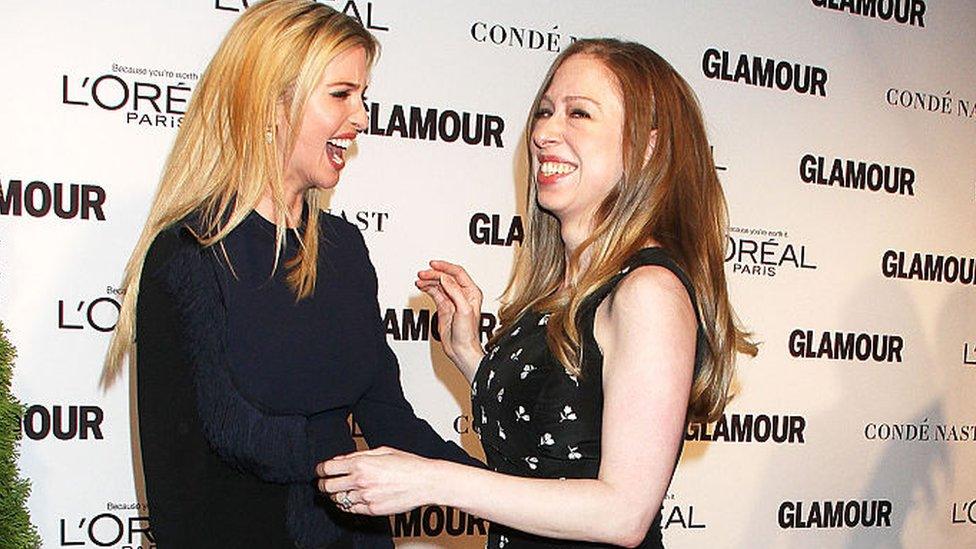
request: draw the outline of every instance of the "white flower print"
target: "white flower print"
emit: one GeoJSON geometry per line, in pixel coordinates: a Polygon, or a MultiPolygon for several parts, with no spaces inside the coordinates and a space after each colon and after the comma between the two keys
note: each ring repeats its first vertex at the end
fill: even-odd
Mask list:
{"type": "Polygon", "coordinates": [[[620,271],[620,274],[627,274],[632,268],[631,266],[627,266],[620,271]]]}
{"type": "Polygon", "coordinates": [[[504,386],[502,389],[500,389],[497,395],[497,400],[500,404],[502,402],[505,390],[504,386]]]}
{"type": "Polygon", "coordinates": [[[503,535],[501,535],[499,539],[499,549],[503,549],[508,542],[509,541],[507,537],[503,535]]]}
{"type": "Polygon", "coordinates": [[[498,427],[498,435],[501,439],[505,439],[507,438],[505,433],[500,423],[501,422],[496,422],[496,423],[498,427]]]}
{"type": "Polygon", "coordinates": [[[521,327],[519,326],[514,329],[511,334],[512,337],[516,336],[520,333],[521,329],[521,327]]]}
{"type": "Polygon", "coordinates": [[[510,357],[512,361],[518,361],[521,354],[522,354],[523,350],[522,348],[518,348],[515,352],[512,353],[510,357]]]}
{"type": "Polygon", "coordinates": [[[547,325],[549,318],[552,314],[546,314],[542,316],[538,322],[538,325],[547,325]]]}
{"type": "Polygon", "coordinates": [[[516,418],[516,422],[520,421],[526,421],[526,422],[530,421],[530,416],[527,412],[524,407],[519,405],[515,412],[516,418]]]}
{"type": "Polygon", "coordinates": [[[472,383],[472,387],[471,394],[473,396],[477,396],[477,380],[476,380],[472,383]]]}
{"type": "Polygon", "coordinates": [[[529,364],[525,364],[521,373],[520,374],[520,379],[524,380],[530,373],[536,369],[535,365],[529,364]]]}
{"type": "Polygon", "coordinates": [[[568,459],[573,460],[577,460],[581,458],[582,454],[578,451],[578,447],[567,446],[568,450],[568,459]]]}
{"type": "Polygon", "coordinates": [[[487,416],[485,410],[483,406],[480,407],[481,417],[481,424],[483,425],[487,425],[487,416]]]}
{"type": "Polygon", "coordinates": [[[548,431],[541,436],[539,446],[552,446],[555,442],[553,436],[548,431]]]}
{"type": "Polygon", "coordinates": [[[577,420],[577,415],[570,405],[565,405],[563,409],[560,413],[560,423],[564,421],[573,421],[577,420]]]}
{"type": "Polygon", "coordinates": [[[574,383],[578,388],[579,384],[579,381],[577,376],[567,371],[565,371],[566,375],[570,378],[570,380],[574,382],[574,383]]]}
{"type": "Polygon", "coordinates": [[[491,370],[488,377],[486,385],[486,389],[490,389],[490,386],[491,382],[495,376],[495,371],[491,370]]]}
{"type": "Polygon", "coordinates": [[[493,346],[490,352],[487,360],[489,361],[493,360],[499,348],[496,344],[495,346],[493,346]]]}
{"type": "Polygon", "coordinates": [[[539,461],[537,457],[533,456],[529,456],[524,458],[524,459],[529,467],[529,468],[533,470],[537,469],[539,461]]]}

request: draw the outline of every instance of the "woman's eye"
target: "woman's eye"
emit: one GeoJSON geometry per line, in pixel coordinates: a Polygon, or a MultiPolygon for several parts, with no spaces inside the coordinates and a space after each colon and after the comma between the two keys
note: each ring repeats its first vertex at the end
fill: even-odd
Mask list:
{"type": "Polygon", "coordinates": [[[348,98],[350,94],[349,91],[334,91],[330,93],[331,96],[339,99],[343,99],[348,98]]]}
{"type": "Polygon", "coordinates": [[[536,110],[533,116],[537,119],[540,118],[546,118],[552,115],[552,111],[546,108],[540,108],[536,110]]]}
{"type": "Polygon", "coordinates": [[[590,115],[585,111],[581,109],[572,109],[570,112],[570,117],[575,118],[590,118],[590,115]]]}

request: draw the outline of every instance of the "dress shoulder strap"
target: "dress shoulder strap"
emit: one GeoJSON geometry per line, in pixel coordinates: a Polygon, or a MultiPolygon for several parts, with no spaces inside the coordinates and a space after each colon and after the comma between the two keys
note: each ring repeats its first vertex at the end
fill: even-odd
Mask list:
{"type": "Polygon", "coordinates": [[[649,247],[637,251],[625,264],[619,273],[615,275],[602,286],[589,296],[581,309],[578,317],[584,346],[584,363],[589,362],[591,357],[599,360],[602,370],[602,355],[594,336],[594,323],[596,310],[603,301],[632,270],[643,266],[654,265],[666,268],[677,276],[687,291],[696,317],[697,328],[695,370],[698,371],[706,343],[697,304],[696,294],[688,276],[684,271],[662,247],[649,247]]]}
{"type": "Polygon", "coordinates": [[[630,272],[639,267],[653,265],[665,267],[677,276],[682,283],[689,295],[698,318],[696,294],[689,278],[682,268],[677,264],[663,248],[657,247],[650,247],[639,250],[625,262],[624,266],[619,273],[614,276],[587,298],[591,306],[583,309],[595,309],[616,287],[630,272]]]}

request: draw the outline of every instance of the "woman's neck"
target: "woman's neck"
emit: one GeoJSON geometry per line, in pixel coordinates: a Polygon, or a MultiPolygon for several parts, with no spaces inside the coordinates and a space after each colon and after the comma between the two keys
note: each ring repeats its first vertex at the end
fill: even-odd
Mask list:
{"type": "MultiPolygon", "coordinates": [[[[560,234],[564,247],[566,269],[563,284],[568,287],[573,281],[570,277],[570,259],[577,250],[586,240],[592,236],[591,218],[585,222],[581,219],[560,220],[560,234]]],[[[585,272],[588,267],[592,257],[592,248],[588,247],[580,256],[574,270],[575,274],[585,272]]],[[[657,247],[661,246],[660,242],[651,236],[647,236],[641,247],[657,247]]]]}
{"type": "MultiPolygon", "coordinates": [[[[577,218],[575,219],[560,220],[560,235],[563,243],[565,256],[565,272],[564,285],[569,286],[572,282],[570,275],[570,261],[574,254],[584,241],[588,239],[591,234],[591,229],[589,223],[577,218]]],[[[588,265],[591,251],[586,249],[579,258],[578,262],[573,270],[577,273],[584,271],[588,265]]]]}
{"type": "MultiPolygon", "coordinates": [[[[301,221],[303,208],[302,193],[294,189],[290,189],[286,186],[284,197],[286,224],[287,228],[295,228],[299,226],[301,221]]],[[[276,223],[277,213],[277,208],[273,199],[269,188],[264,193],[255,208],[257,213],[272,223],[276,223]]]]}

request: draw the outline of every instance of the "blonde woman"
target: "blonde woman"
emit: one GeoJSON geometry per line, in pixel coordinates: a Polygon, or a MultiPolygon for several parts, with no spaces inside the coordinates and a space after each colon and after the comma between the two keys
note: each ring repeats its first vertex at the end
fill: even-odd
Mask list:
{"type": "Polygon", "coordinates": [[[664,59],[640,44],[603,39],[577,41],[555,60],[533,104],[528,147],[531,165],[527,241],[519,256],[500,313],[503,326],[483,352],[476,337],[482,294],[461,266],[434,261],[416,282],[437,304],[445,351],[472,383],[473,420],[494,473],[383,448],[334,459],[319,465],[320,488],[351,505],[352,513],[385,514],[427,504],[450,505],[493,521],[488,547],[512,549],[559,547],[662,547],[660,508],[681,450],[687,421],[715,419],[726,405],[736,351],[755,354],[756,348],[737,327],[727,294],[723,265],[726,209],[697,102],[690,87],[664,59]]]}
{"type": "Polygon", "coordinates": [[[315,492],[315,462],[356,449],[346,421],[351,411],[370,445],[386,444],[428,456],[474,462],[456,445],[443,442],[426,423],[416,418],[401,391],[396,360],[385,342],[376,299],[377,281],[361,235],[354,226],[320,211],[319,192],[337,185],[348,148],[367,123],[363,96],[379,45],[356,21],[312,0],[268,0],[251,5],[229,31],[198,85],[175,143],[143,231],[126,269],[124,306],[107,361],[104,380],[112,380],[130,353],[135,351],[141,448],[152,531],[159,549],[260,547],[264,548],[392,547],[387,522],[350,517],[315,492]]]}

